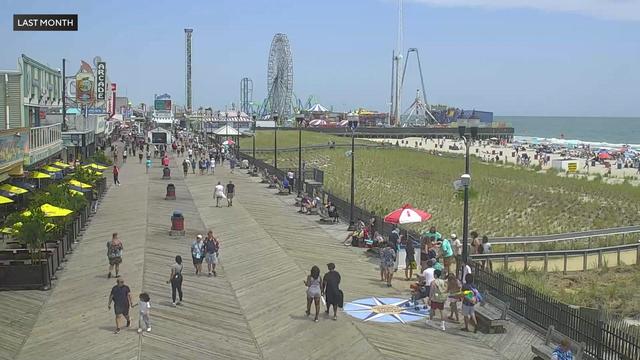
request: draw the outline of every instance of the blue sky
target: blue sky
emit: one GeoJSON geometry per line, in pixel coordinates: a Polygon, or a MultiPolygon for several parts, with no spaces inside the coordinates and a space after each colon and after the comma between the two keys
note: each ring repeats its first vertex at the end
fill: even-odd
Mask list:
{"type": "MultiPolygon", "coordinates": [[[[97,54],[107,61],[109,76],[134,102],[152,102],[153,94],[167,92],[179,103],[184,103],[184,27],[193,27],[193,80],[194,105],[221,108],[239,100],[239,80],[246,75],[254,81],[254,99],[261,101],[266,95],[267,58],[272,37],[277,32],[287,33],[290,41],[294,64],[294,92],[304,101],[312,94],[324,105],[340,110],[363,107],[386,111],[389,103],[391,51],[396,47],[397,2],[389,0],[326,0],[313,2],[289,0],[160,1],[87,1],[0,0],[0,69],[14,69],[21,53],[58,68],[63,57],[69,59],[68,68],[75,72],[81,59],[89,61],[97,54]],[[38,33],[12,32],[13,13],[79,13],[79,32],[38,33]]],[[[639,116],[640,52],[640,4],[634,0],[413,0],[404,3],[404,48],[415,47],[420,50],[428,102],[493,111],[497,115],[516,115],[639,116]]],[[[403,103],[407,107],[419,86],[417,68],[409,63],[403,103]]]]}

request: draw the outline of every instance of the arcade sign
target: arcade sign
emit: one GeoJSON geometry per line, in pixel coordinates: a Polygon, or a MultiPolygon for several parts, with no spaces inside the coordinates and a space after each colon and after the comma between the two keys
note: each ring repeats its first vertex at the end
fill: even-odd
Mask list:
{"type": "Polygon", "coordinates": [[[97,62],[97,69],[96,71],[97,75],[96,88],[97,96],[97,100],[105,100],[106,96],[106,62],[97,62]]]}

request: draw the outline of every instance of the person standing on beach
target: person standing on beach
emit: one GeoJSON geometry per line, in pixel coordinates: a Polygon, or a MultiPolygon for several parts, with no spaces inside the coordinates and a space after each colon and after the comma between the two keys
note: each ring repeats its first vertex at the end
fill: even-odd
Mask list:
{"type": "Polygon", "coordinates": [[[387,288],[392,286],[391,282],[394,274],[395,268],[396,251],[395,251],[390,243],[386,242],[383,247],[381,252],[381,256],[384,279],[387,284],[387,288]]]}
{"type": "Polygon", "coordinates": [[[408,282],[413,276],[413,271],[417,269],[417,265],[415,259],[415,251],[413,241],[407,237],[404,242],[405,246],[406,255],[405,256],[405,277],[408,282]]]}
{"type": "Polygon", "coordinates": [[[337,320],[337,308],[343,306],[343,294],[339,287],[340,282],[341,278],[340,274],[335,270],[335,263],[328,263],[327,266],[329,271],[324,275],[322,285],[322,293],[325,297],[326,303],[326,310],[325,312],[328,316],[329,314],[330,307],[333,307],[333,320],[337,320]]]}
{"type": "Polygon", "coordinates": [[[232,182],[231,179],[228,184],[226,186],[227,193],[226,194],[227,198],[228,206],[229,207],[233,206],[233,199],[235,191],[235,186],[232,182]]]}
{"type": "Polygon", "coordinates": [[[113,269],[115,266],[115,277],[118,278],[119,276],[119,266],[122,261],[123,245],[118,237],[118,233],[113,233],[111,240],[107,242],[107,254],[109,262],[109,267],[108,278],[111,278],[113,269]]]}
{"type": "Polygon", "coordinates": [[[112,289],[109,296],[108,309],[111,309],[111,305],[113,302],[114,306],[116,328],[114,332],[116,334],[120,333],[120,318],[123,317],[126,319],[126,327],[129,327],[130,325],[129,309],[133,303],[131,299],[130,288],[124,284],[124,279],[119,278],[116,285],[112,289]]]}
{"type": "Polygon", "coordinates": [[[320,306],[320,299],[322,295],[322,279],[320,276],[320,271],[318,267],[314,265],[311,269],[310,273],[304,283],[307,288],[307,306],[306,315],[309,316],[310,315],[311,303],[314,302],[315,306],[315,316],[314,321],[318,323],[318,318],[320,306]]]}
{"type": "Polygon", "coordinates": [[[175,257],[175,262],[171,268],[170,279],[166,282],[171,284],[172,292],[172,305],[175,306],[180,304],[183,300],[182,284],[183,280],[183,274],[182,276],[183,268],[182,259],[179,255],[175,257]],[[176,303],[176,292],[179,294],[179,299],[176,303]]]}

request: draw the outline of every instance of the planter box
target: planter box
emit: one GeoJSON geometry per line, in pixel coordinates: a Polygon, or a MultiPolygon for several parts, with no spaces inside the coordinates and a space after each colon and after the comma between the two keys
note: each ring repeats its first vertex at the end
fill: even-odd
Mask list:
{"type": "Polygon", "coordinates": [[[15,261],[8,265],[0,265],[0,290],[12,290],[37,289],[48,290],[51,286],[50,262],[43,260],[42,262],[33,264],[29,261],[15,261]]]}

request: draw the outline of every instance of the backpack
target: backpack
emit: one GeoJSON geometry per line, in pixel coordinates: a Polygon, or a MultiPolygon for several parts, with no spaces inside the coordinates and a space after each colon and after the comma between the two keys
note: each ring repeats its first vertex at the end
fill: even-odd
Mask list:
{"type": "Polygon", "coordinates": [[[439,303],[445,303],[448,297],[447,285],[445,281],[441,279],[437,279],[433,281],[434,291],[434,296],[432,300],[439,303]]]}
{"type": "Polygon", "coordinates": [[[483,303],[484,301],[483,297],[479,291],[475,286],[471,286],[471,291],[473,292],[475,299],[475,303],[483,303]]]}

